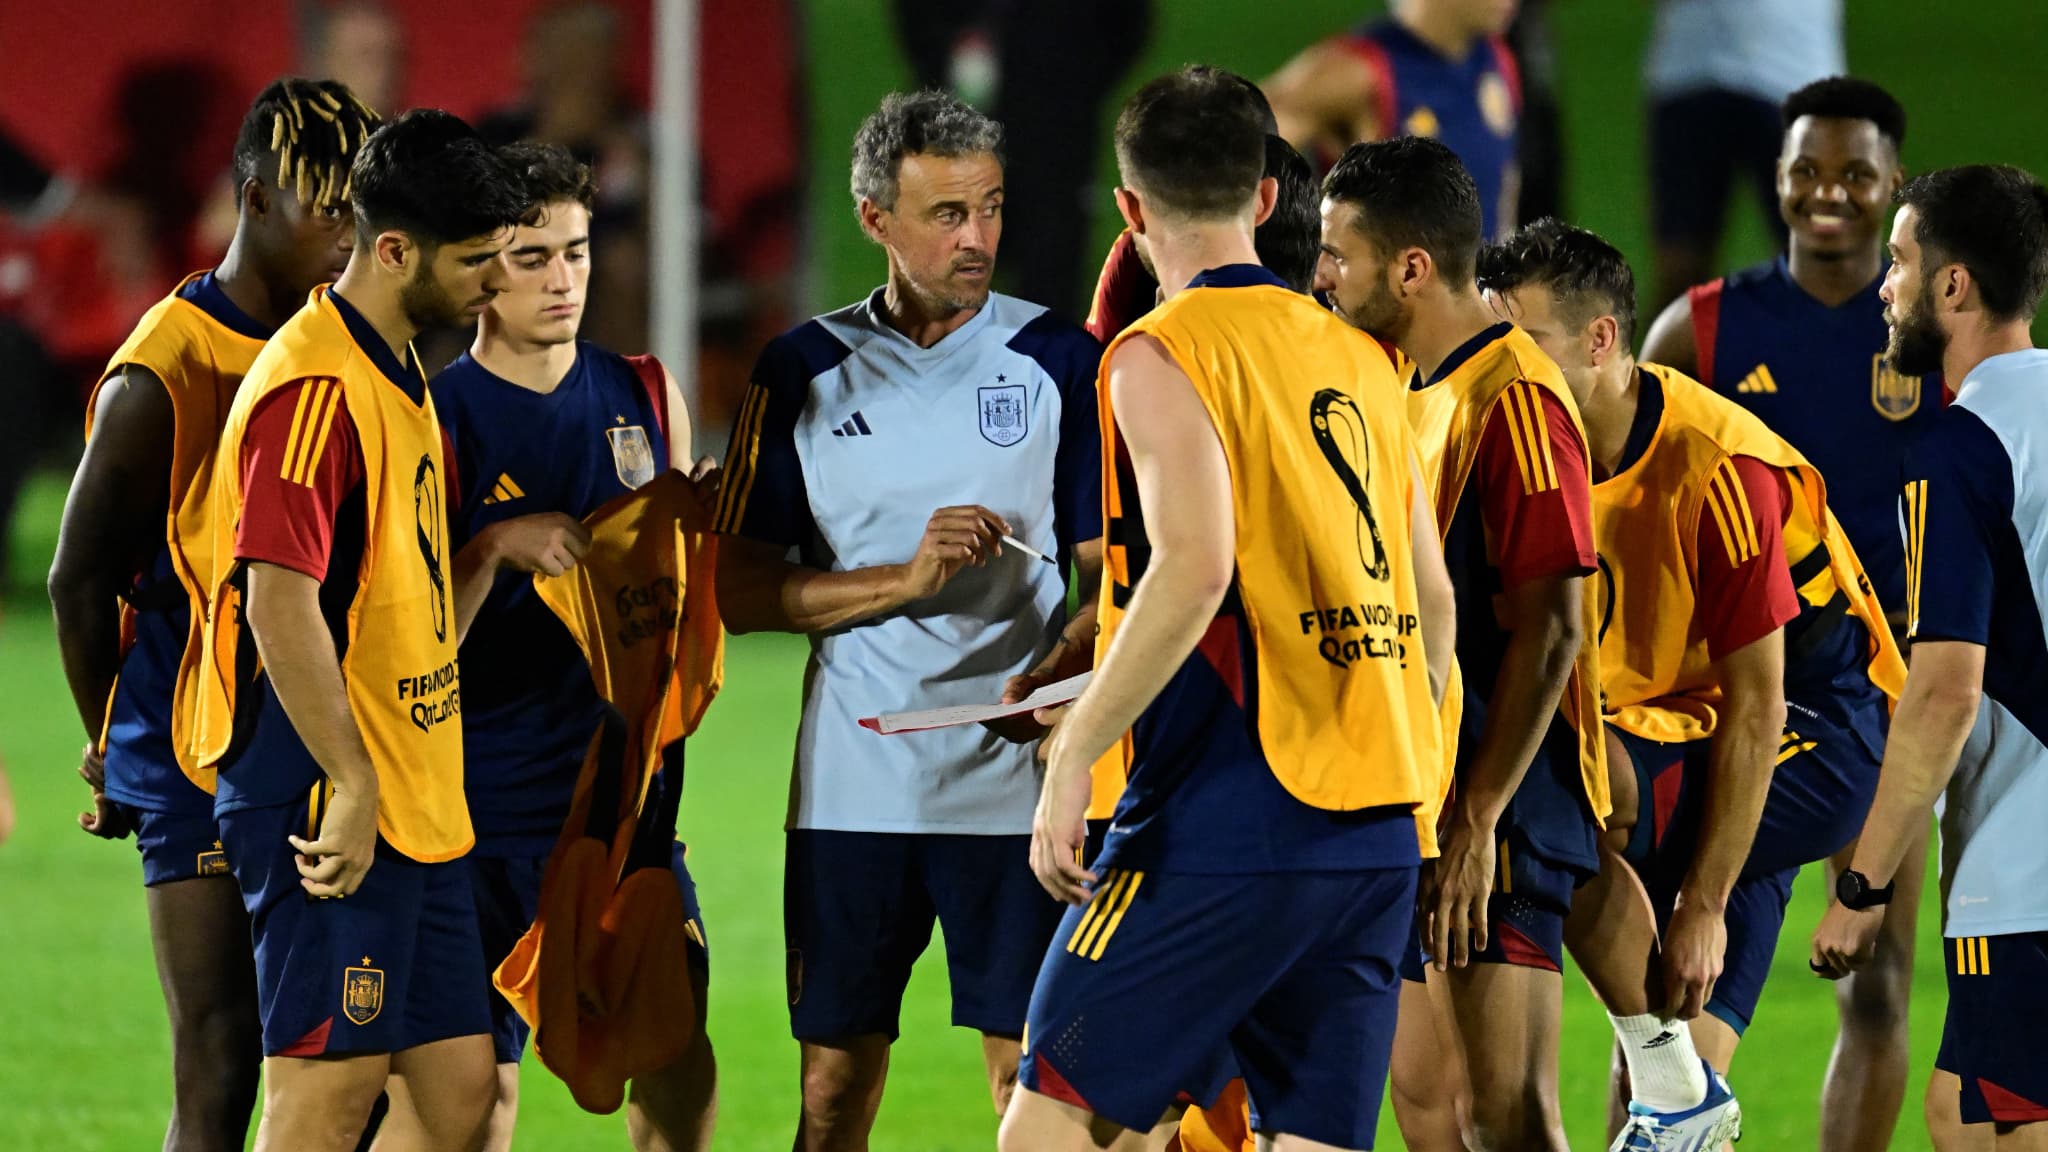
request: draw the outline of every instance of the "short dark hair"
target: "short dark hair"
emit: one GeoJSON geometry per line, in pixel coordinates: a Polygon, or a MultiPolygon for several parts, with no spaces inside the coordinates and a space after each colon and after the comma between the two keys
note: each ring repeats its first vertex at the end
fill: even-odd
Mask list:
{"type": "Polygon", "coordinates": [[[521,179],[504,157],[460,118],[439,109],[413,109],[373,132],[355,159],[351,176],[358,242],[367,245],[382,231],[406,232],[428,248],[490,234],[521,221],[529,206],[521,179]]]}
{"type": "Polygon", "coordinates": [[[588,210],[593,206],[597,191],[589,165],[583,163],[565,146],[537,141],[520,141],[501,146],[499,150],[505,161],[522,181],[527,199],[535,207],[568,200],[576,201],[588,210]]]}
{"type": "Polygon", "coordinates": [[[1888,91],[1871,81],[1849,76],[1834,76],[1813,82],[1791,93],[1781,107],[1782,126],[1787,132],[1801,117],[1870,121],[1895,150],[1904,144],[1907,124],[1906,110],[1888,91]]]}
{"type": "Polygon", "coordinates": [[[851,191],[856,204],[867,198],[886,211],[894,209],[900,189],[899,177],[902,161],[910,155],[930,155],[947,158],[987,153],[1003,163],[1003,126],[947,92],[925,90],[912,93],[893,92],[885,96],[879,107],[865,119],[855,135],[851,167],[851,191]]]}
{"type": "Polygon", "coordinates": [[[1446,279],[1456,282],[1470,281],[1483,237],[1483,216],[1476,182],[1455,153],[1436,139],[1408,136],[1350,146],[1326,176],[1321,190],[1324,198],[1353,205],[1360,210],[1360,230],[1388,253],[1413,246],[1428,252],[1446,279]]]}
{"type": "Polygon", "coordinates": [[[1973,165],[1932,171],[1908,181],[1895,196],[1896,204],[1916,210],[1915,238],[1924,250],[1922,265],[1929,272],[1947,263],[1962,264],[1969,272],[1990,315],[2001,322],[2033,317],[2048,286],[2048,190],[2027,171],[2007,165],[1973,165]]]}
{"type": "Polygon", "coordinates": [[[1297,292],[1308,293],[1312,287],[1320,251],[1319,191],[1310,164],[1283,138],[1270,134],[1266,137],[1265,176],[1275,179],[1279,188],[1271,215],[1254,232],[1254,244],[1262,264],[1297,292]]]}
{"type": "Polygon", "coordinates": [[[273,82],[256,97],[238,129],[231,165],[237,187],[271,172],[269,162],[275,162],[274,188],[292,191],[302,204],[318,204],[350,200],[352,160],[383,120],[339,81],[286,77],[273,82]]]}
{"type": "Polygon", "coordinates": [[[1241,76],[1207,66],[1193,65],[1159,77],[1142,86],[1123,107],[1115,126],[1115,150],[1124,181],[1169,211],[1196,218],[1214,218],[1241,212],[1255,194],[1265,169],[1267,108],[1255,85],[1241,76]]]}
{"type": "Polygon", "coordinates": [[[1477,262],[1477,280],[1482,287],[1502,294],[1534,286],[1542,287],[1575,323],[1585,324],[1598,315],[1611,315],[1616,320],[1618,340],[1623,347],[1634,346],[1636,288],[1631,268],[1621,251],[1597,234],[1549,216],[1521,228],[1500,243],[1483,249],[1477,262]]]}

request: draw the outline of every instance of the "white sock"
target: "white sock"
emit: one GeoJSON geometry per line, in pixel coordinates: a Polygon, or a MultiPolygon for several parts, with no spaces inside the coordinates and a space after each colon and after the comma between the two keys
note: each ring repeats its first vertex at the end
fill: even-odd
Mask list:
{"type": "Polygon", "coordinates": [[[1626,1017],[1610,1015],[1630,1075],[1633,1101],[1659,1112],[1676,1112],[1690,1109],[1704,1102],[1708,1089],[1706,1074],[1687,1025],[1680,1021],[1665,1021],[1654,1013],[1626,1017]]]}

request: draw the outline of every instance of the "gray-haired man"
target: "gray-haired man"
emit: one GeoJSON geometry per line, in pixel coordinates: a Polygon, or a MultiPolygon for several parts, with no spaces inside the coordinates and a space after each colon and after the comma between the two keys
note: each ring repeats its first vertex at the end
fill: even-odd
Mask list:
{"type": "Polygon", "coordinates": [[[862,230],[887,253],[888,281],[863,301],[816,318],[773,341],[761,355],[726,458],[717,594],[729,630],[801,632],[813,638],[792,782],[785,876],[785,919],[792,1029],[802,1046],[803,1110],[798,1149],[864,1148],[878,1106],[904,987],[936,920],[945,933],[956,1025],[981,1031],[994,1104],[1001,1113],[1014,1086],[1021,1033],[1037,968],[1062,911],[1035,882],[1027,856],[1039,780],[1029,720],[1000,734],[972,726],[882,737],[858,727],[858,718],[919,707],[985,702],[1089,667],[1101,560],[1100,447],[1094,388],[1101,347],[1077,326],[989,287],[1002,221],[1001,127],[945,94],[928,92],[888,96],[855,136],[851,182],[862,230]],[[1085,606],[1069,621],[1066,609],[1069,570],[1076,570],[1085,606]],[[1057,560],[1053,565],[1000,542],[1006,534],[1057,560]]]}

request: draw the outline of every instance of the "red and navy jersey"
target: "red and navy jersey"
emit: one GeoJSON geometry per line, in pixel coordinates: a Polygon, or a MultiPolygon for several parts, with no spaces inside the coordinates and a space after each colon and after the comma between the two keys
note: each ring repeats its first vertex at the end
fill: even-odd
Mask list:
{"type": "MultiPolygon", "coordinates": [[[[105,793],[110,799],[146,811],[210,814],[214,798],[192,785],[173,752],[173,697],[190,630],[191,602],[175,572],[171,548],[165,544],[122,597],[134,608],[119,677],[109,705],[105,753],[105,793]]],[[[226,295],[211,271],[187,281],[176,293],[225,328],[252,339],[267,340],[272,332],[250,317],[226,295]]]]}
{"type": "Polygon", "coordinates": [[[1395,20],[1383,19],[1360,26],[1337,41],[1360,57],[1373,72],[1377,134],[1383,138],[1411,135],[1436,138],[1456,153],[1477,182],[1487,240],[1499,240],[1509,175],[1516,162],[1522,97],[1519,72],[1513,53],[1502,37],[1491,36],[1476,40],[1461,59],[1449,59],[1395,20]]]}
{"type": "MultiPolygon", "coordinates": [[[[665,393],[660,368],[649,359],[625,357],[580,341],[574,366],[551,393],[540,394],[495,376],[466,353],[435,377],[430,386],[453,456],[451,547],[459,549],[482,529],[503,520],[543,512],[560,512],[579,519],[668,470],[665,393]]],[[[546,854],[559,833],[590,738],[603,709],[585,659],[572,635],[540,599],[526,573],[501,572],[462,643],[465,786],[479,853],[489,855],[546,854]]]]}
{"type": "Polygon", "coordinates": [[[1884,361],[1888,333],[1879,296],[1882,274],[1850,301],[1831,308],[1806,293],[1793,279],[1783,256],[1690,290],[1698,379],[1756,414],[1819,469],[1827,484],[1828,502],[1866,568],[1881,605],[1889,611],[1905,606],[1904,550],[1895,509],[1903,458],[1943,405],[1943,390],[1938,379],[1901,376],[1884,361]]]}

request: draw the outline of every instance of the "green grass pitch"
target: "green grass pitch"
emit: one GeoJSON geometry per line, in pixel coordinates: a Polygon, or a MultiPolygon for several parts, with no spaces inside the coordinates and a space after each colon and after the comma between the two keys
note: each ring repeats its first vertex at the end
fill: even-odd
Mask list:
{"type": "MultiPolygon", "coordinates": [[[[157,1146],[168,1109],[167,1033],[152,965],[134,848],[92,841],[71,824],[84,792],[72,772],[80,742],[39,588],[54,534],[62,481],[37,486],[21,518],[0,631],[0,749],[13,779],[22,819],[15,840],[0,848],[0,1149],[127,1150],[157,1146]]],[[[727,688],[693,746],[684,822],[714,949],[711,1026],[722,1069],[719,1147],[750,1151],[788,1148],[796,1111],[796,1051],[786,1032],[780,926],[782,820],[804,645],[791,637],[747,638],[730,645],[727,688]]],[[[2023,76],[2013,51],[2048,41],[2048,14],[2031,0],[1986,0],[1965,6],[1865,0],[1850,6],[1850,60],[1855,70],[1893,86],[1914,116],[1906,159],[1916,167],[1996,159],[2048,172],[2047,97],[2023,76]]],[[[1647,251],[1641,138],[1640,55],[1651,5],[1635,0],[1555,0],[1575,216],[1640,256],[1647,251]]],[[[803,6],[812,116],[812,230],[819,248],[819,306],[851,300],[880,278],[881,259],[855,230],[843,194],[847,144],[854,126],[886,89],[905,83],[880,0],[816,0],[803,6]]],[[[1746,1148],[1784,1151],[1814,1147],[1818,1091],[1835,1025],[1829,989],[1805,971],[1805,943],[1823,903],[1812,873],[1799,882],[1771,986],[1734,1070],[1749,1120],[1746,1148]]],[[[911,986],[874,1147],[889,1151],[989,1149],[995,1132],[974,1035],[948,1028],[943,964],[936,940],[911,986]]],[[[1137,78],[1184,61],[1202,60],[1260,76],[1301,44],[1361,17],[1370,6],[1319,0],[1254,5],[1230,0],[1156,0],[1156,33],[1137,78]]],[[[1577,1147],[1602,1146],[1607,1032],[1598,1008],[1575,977],[1567,980],[1563,1105],[1577,1147]]],[[[519,1147],[554,1152],[624,1148],[621,1118],[583,1116],[545,1071],[528,1062],[519,1147]]],[[[1939,1033],[1942,991],[1933,909],[1924,912],[1913,1016],[1913,1081],[1894,1148],[1926,1149],[1917,1100],[1939,1033]]],[[[1726,258],[1730,265],[1764,255],[1757,217],[1743,207],[1726,258]]],[[[1114,229],[1105,168],[1097,225],[1104,242],[1114,229]]],[[[1382,1147],[1399,1148],[1390,1114],[1382,1124],[1382,1147]]]]}

